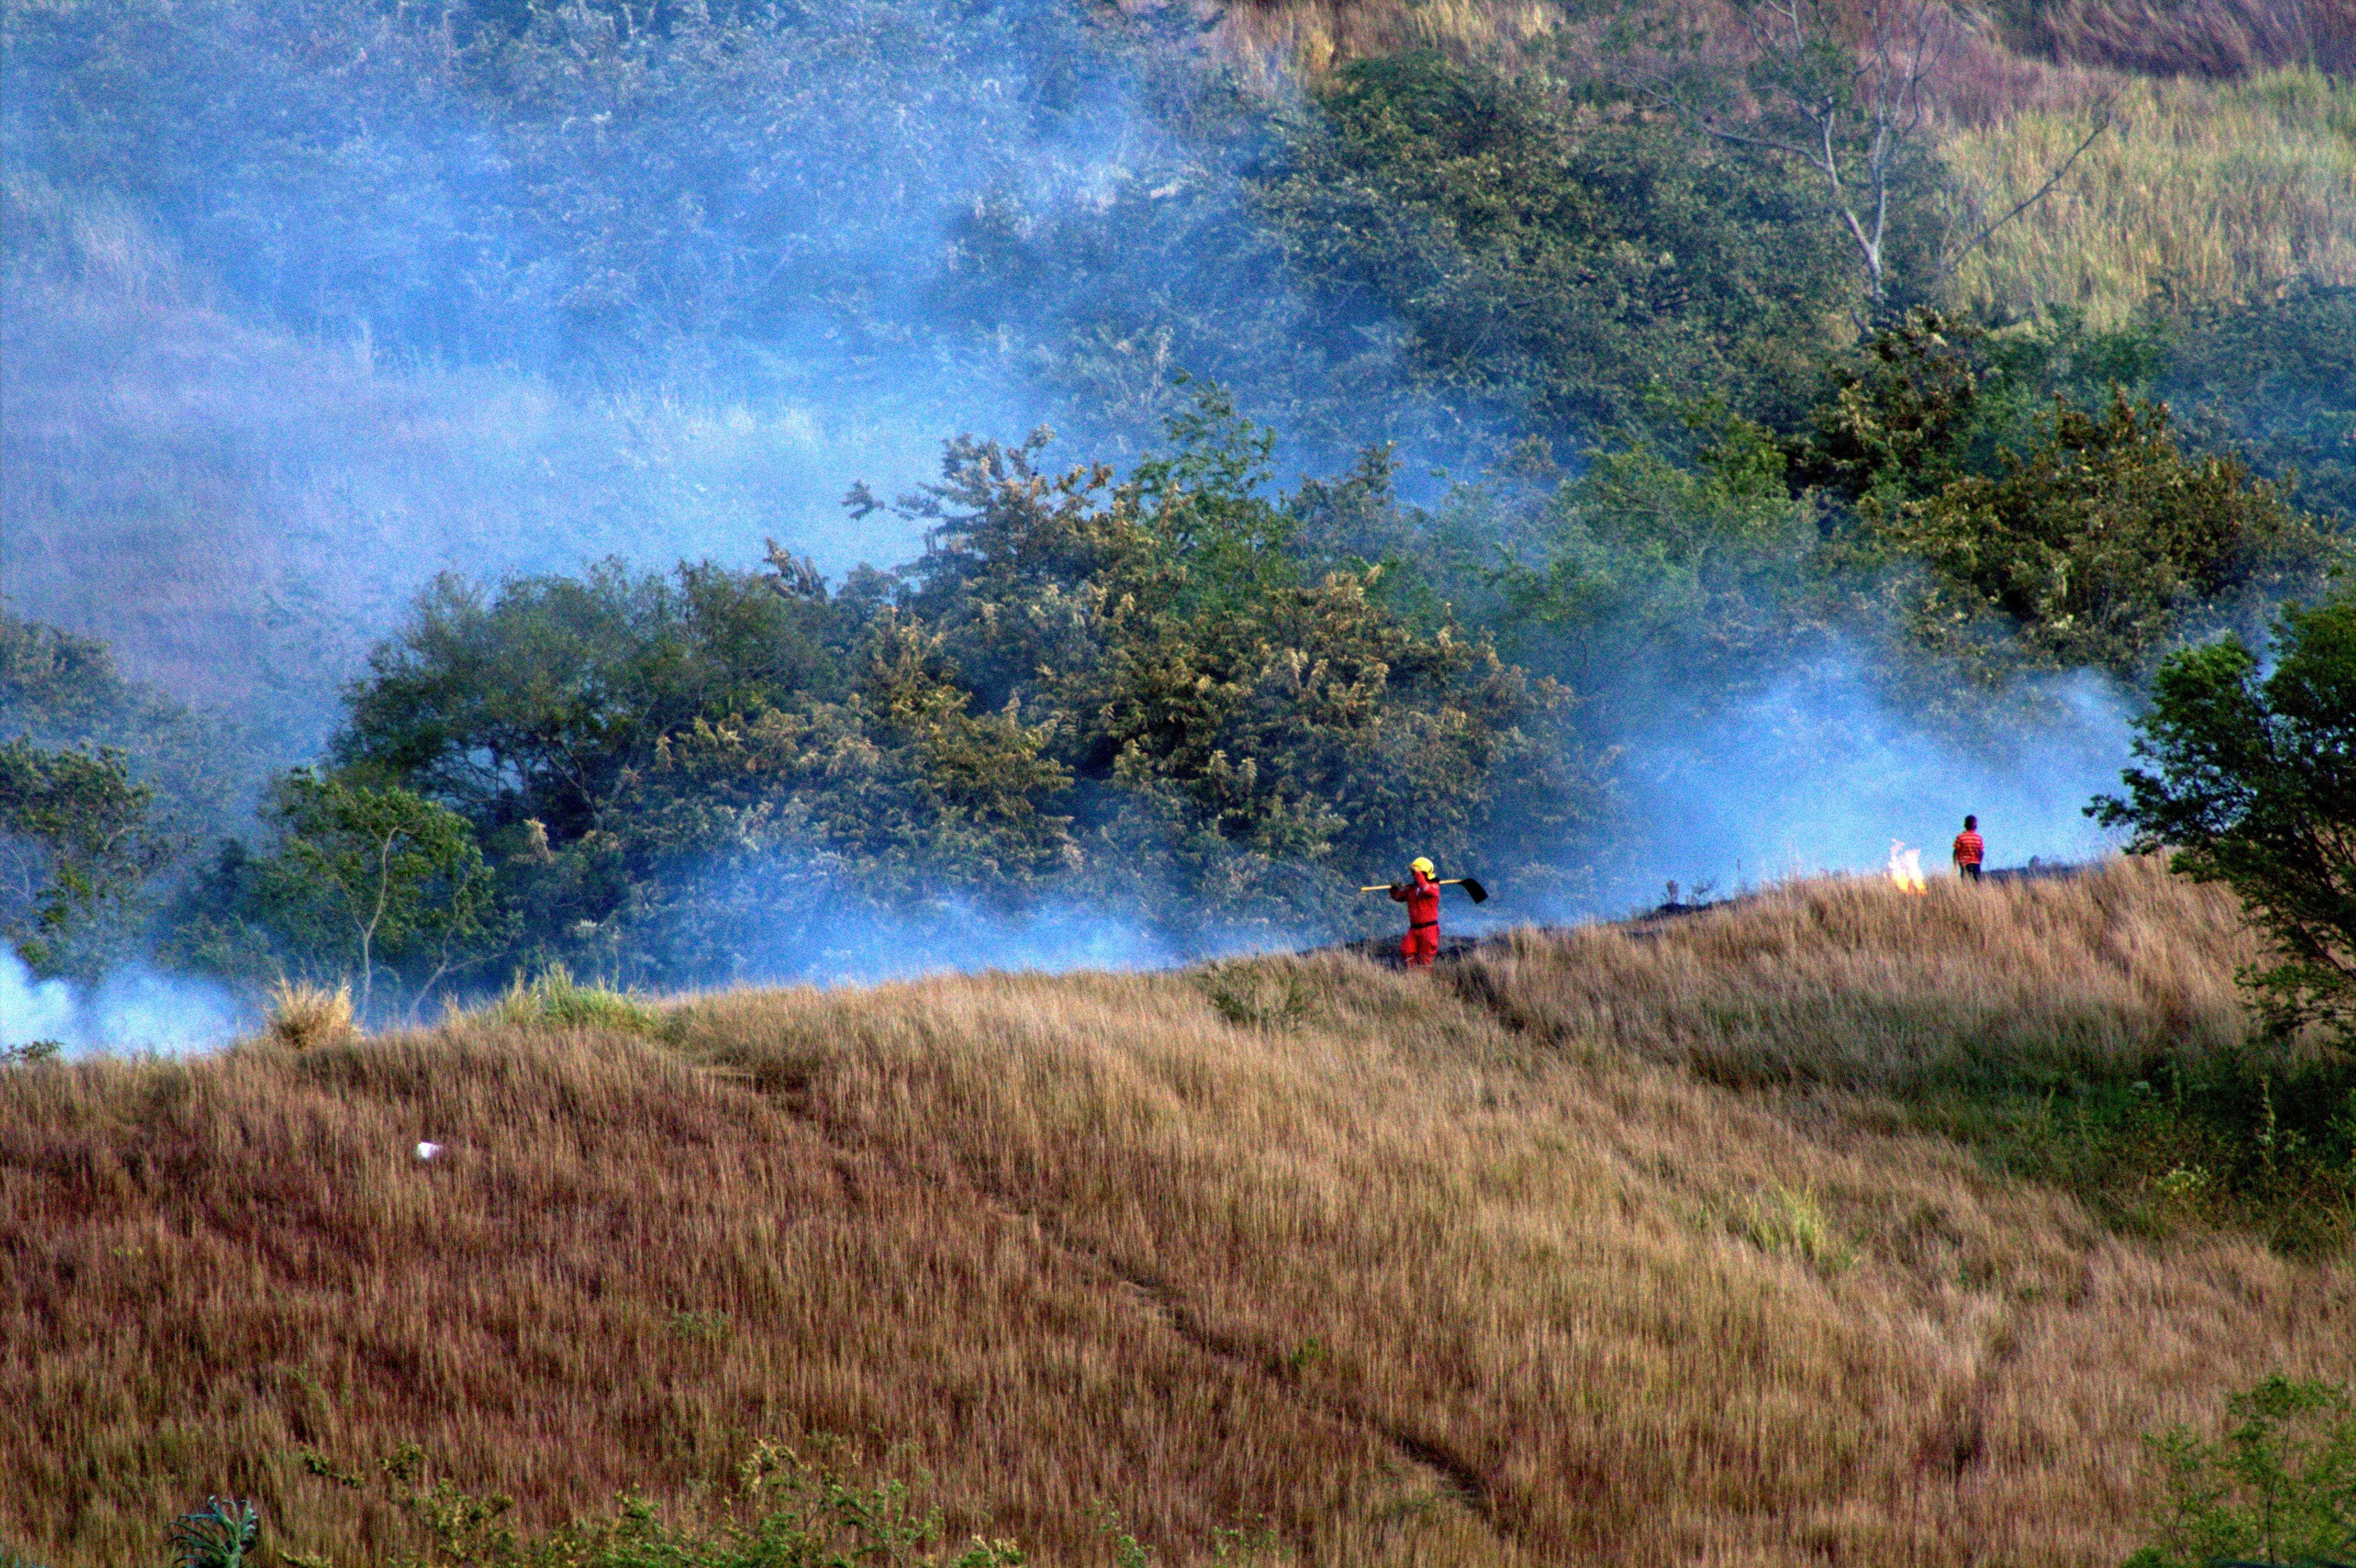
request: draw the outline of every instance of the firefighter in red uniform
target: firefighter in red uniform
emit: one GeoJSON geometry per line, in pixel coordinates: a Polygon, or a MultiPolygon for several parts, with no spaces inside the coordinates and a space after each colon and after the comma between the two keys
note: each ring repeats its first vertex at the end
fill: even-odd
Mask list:
{"type": "Polygon", "coordinates": [[[1428,858],[1419,858],[1410,863],[1411,882],[1391,884],[1390,897],[1407,904],[1409,924],[1401,944],[1401,957],[1408,966],[1431,966],[1439,950],[1440,886],[1435,878],[1435,867],[1428,858]]]}
{"type": "Polygon", "coordinates": [[[1964,820],[1963,831],[1955,837],[1952,850],[1952,859],[1959,877],[1976,882],[1980,880],[1985,852],[1984,839],[1977,830],[1976,815],[1967,815],[1964,820]]]}

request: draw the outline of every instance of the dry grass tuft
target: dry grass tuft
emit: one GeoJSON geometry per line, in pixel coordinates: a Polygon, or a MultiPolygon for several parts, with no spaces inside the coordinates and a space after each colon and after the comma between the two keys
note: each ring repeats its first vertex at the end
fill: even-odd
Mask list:
{"type": "Polygon", "coordinates": [[[605,1029],[510,1030],[484,1019],[331,1049],[0,1072],[0,1535],[62,1568],[139,1560],[169,1514],[209,1492],[257,1496],[282,1550],[375,1563],[407,1548],[394,1515],[332,1479],[413,1437],[467,1490],[513,1492],[527,1520],[550,1520],[636,1488],[692,1510],[759,1441],[840,1432],[921,1456],[953,1532],[1019,1537],[1047,1564],[1104,1562],[1092,1504],[1180,1563],[1225,1525],[1268,1526],[1299,1563],[2113,1564],[2137,1541],[2145,1430],[2211,1413],[2264,1372],[2341,1373],[2356,1327],[2356,1270],[2343,1258],[2299,1264],[2232,1234],[2121,1235],[2062,1191],[1996,1178],[1964,1151],[1875,1117],[1875,1098],[1942,1064],[2233,1050],[2243,1043],[2230,976],[2244,940],[2222,898],[2126,863],[2078,882],[1901,895],[1867,883],[1808,883],[1681,923],[1526,937],[1451,980],[1318,955],[1194,974],[946,978],[860,991],[741,991],[674,1004],[675,1048],[605,1029]]]}
{"type": "Polygon", "coordinates": [[[297,1051],[355,1043],[360,1037],[348,982],[332,988],[281,979],[269,992],[262,1036],[273,1042],[297,1051]]]}

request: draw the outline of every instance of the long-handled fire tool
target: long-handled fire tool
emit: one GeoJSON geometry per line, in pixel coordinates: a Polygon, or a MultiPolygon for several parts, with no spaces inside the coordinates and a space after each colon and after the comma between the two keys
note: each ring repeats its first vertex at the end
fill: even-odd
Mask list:
{"type": "MultiPolygon", "coordinates": [[[[1469,877],[1437,880],[1435,886],[1460,885],[1476,904],[1486,901],[1489,893],[1478,880],[1469,877]]],[[[1362,892],[1389,891],[1394,884],[1381,884],[1371,886],[1362,886],[1358,891],[1362,892]]]]}

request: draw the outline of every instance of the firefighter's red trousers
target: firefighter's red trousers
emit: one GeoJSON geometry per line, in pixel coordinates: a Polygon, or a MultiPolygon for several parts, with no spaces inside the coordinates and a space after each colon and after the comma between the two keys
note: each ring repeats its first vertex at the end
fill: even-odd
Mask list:
{"type": "Polygon", "coordinates": [[[1439,949],[1439,924],[1435,922],[1428,925],[1413,926],[1403,936],[1400,952],[1404,963],[1410,966],[1431,966],[1439,949]]]}

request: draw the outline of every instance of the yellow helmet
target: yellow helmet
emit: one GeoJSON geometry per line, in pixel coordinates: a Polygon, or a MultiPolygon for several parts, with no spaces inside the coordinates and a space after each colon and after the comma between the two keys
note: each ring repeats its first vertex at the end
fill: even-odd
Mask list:
{"type": "Polygon", "coordinates": [[[1428,878],[1436,876],[1436,869],[1433,862],[1429,858],[1419,857],[1410,862],[1410,869],[1421,873],[1428,878]]]}

